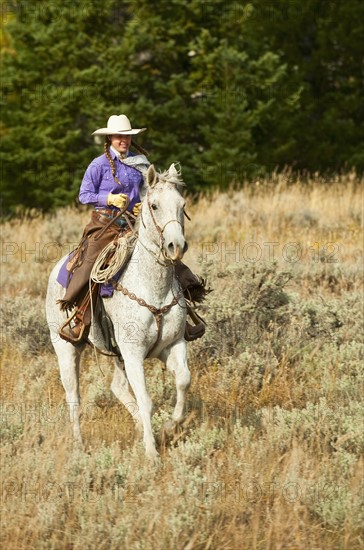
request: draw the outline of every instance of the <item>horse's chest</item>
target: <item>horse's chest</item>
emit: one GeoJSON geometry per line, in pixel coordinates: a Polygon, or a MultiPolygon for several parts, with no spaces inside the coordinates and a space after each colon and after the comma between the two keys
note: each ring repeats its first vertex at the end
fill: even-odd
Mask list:
{"type": "Polygon", "coordinates": [[[184,310],[177,304],[171,307],[168,311],[162,312],[154,312],[145,305],[141,304],[136,300],[129,299],[127,300],[123,299],[118,308],[112,307],[111,300],[108,306],[107,311],[113,323],[116,337],[119,342],[128,343],[153,344],[157,339],[169,342],[175,340],[179,336],[184,325],[184,310]]]}
{"type": "Polygon", "coordinates": [[[176,339],[180,333],[182,320],[181,315],[177,308],[164,313],[157,313],[150,315],[145,325],[144,338],[150,340],[155,341],[157,338],[164,341],[172,341],[176,339]]]}

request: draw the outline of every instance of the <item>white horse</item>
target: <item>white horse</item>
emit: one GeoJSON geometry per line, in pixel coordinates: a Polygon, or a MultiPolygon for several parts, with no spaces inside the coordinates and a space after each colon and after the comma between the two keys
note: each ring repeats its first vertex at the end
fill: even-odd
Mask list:
{"type": "MultiPolygon", "coordinates": [[[[186,342],[184,336],[186,317],[185,301],[174,272],[173,263],[182,258],[187,246],[184,235],[184,200],[179,191],[181,181],[173,163],[167,172],[160,174],[150,165],[145,180],[147,192],[142,205],[137,244],[129,262],[119,280],[118,289],[111,298],[104,299],[105,308],[114,326],[116,340],[124,361],[116,360],[111,389],[115,395],[131,412],[138,428],[142,429],[146,454],[155,460],[158,456],[151,425],[152,403],[147,391],[143,363],[147,356],[159,358],[176,377],[177,399],[172,418],[165,427],[169,432],[182,422],[186,391],[190,384],[190,374],[187,364],[186,342]],[[130,392],[129,383],[135,395],[130,392]]],[[[66,315],[55,302],[63,297],[64,289],[56,280],[63,258],[54,268],[50,276],[46,301],[46,313],[52,341],[58,359],[62,383],[64,387],[75,439],[82,445],[80,422],[79,365],[83,346],[76,346],[61,339],[58,333],[60,328],[66,320],[66,315]]],[[[90,339],[100,349],[105,348],[100,329],[94,320],[90,333],[90,339]]]]}

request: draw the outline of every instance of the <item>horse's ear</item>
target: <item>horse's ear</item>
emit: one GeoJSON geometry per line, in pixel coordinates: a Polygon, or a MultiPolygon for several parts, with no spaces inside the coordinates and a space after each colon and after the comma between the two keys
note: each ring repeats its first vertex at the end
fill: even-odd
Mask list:
{"type": "Polygon", "coordinates": [[[177,166],[175,163],[172,163],[168,169],[169,175],[171,178],[175,178],[179,176],[180,174],[180,167],[178,162],[177,166]]]}
{"type": "Polygon", "coordinates": [[[146,180],[147,186],[151,188],[154,187],[157,181],[157,174],[153,164],[149,166],[149,167],[146,174],[146,180]]]}

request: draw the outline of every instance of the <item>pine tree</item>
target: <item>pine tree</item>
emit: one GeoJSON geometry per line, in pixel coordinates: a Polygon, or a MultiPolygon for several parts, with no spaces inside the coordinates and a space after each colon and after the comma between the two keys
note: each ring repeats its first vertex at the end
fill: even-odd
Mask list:
{"type": "Polygon", "coordinates": [[[47,209],[75,201],[82,176],[87,166],[97,151],[91,133],[95,128],[95,120],[105,101],[103,93],[105,38],[114,26],[111,11],[116,2],[98,0],[88,3],[79,0],[66,4],[61,0],[15,4],[14,19],[9,21],[5,29],[10,36],[11,52],[3,56],[3,86],[2,157],[2,211],[6,214],[19,206],[47,209]]]}
{"type": "Polygon", "coordinates": [[[102,150],[91,135],[92,131],[104,125],[111,114],[126,113],[135,126],[148,126],[148,132],[137,138],[150,152],[150,160],[163,170],[172,162],[180,161],[188,188],[193,191],[215,186],[226,187],[232,182],[288,165],[311,171],[364,166],[361,45],[364,22],[364,5],[359,1],[322,3],[278,0],[272,4],[259,0],[244,2],[229,0],[199,1],[171,0],[167,2],[100,0],[76,0],[72,3],[56,0],[18,3],[14,0],[2,37],[2,122],[0,128],[2,144],[1,163],[2,215],[13,212],[21,206],[48,209],[75,202],[83,174],[89,163],[102,150]]]}
{"type": "Polygon", "coordinates": [[[122,41],[127,70],[121,74],[126,89],[125,108],[145,117],[150,130],[147,137],[155,161],[161,168],[176,160],[181,162],[186,180],[191,189],[201,189],[211,185],[226,186],[233,180],[241,180],[243,176],[262,172],[265,168],[257,158],[255,141],[266,118],[273,119],[292,102],[292,94],[285,94],[278,88],[275,94],[273,85],[283,81],[286,70],[278,55],[271,52],[268,45],[260,44],[260,37],[246,41],[246,26],[250,25],[249,12],[241,11],[238,4],[231,0],[218,0],[211,2],[173,0],[152,5],[146,0],[139,0],[138,10],[123,33],[122,41]]]}
{"type": "Polygon", "coordinates": [[[268,4],[263,0],[253,0],[255,13],[249,30],[255,35],[261,34],[269,43],[273,51],[280,51],[282,61],[288,66],[284,85],[294,93],[300,89],[299,109],[292,108],[267,127],[268,132],[276,136],[276,147],[271,147],[264,137],[259,155],[263,162],[267,155],[274,157],[279,167],[288,164],[299,170],[330,172],[355,167],[359,171],[364,170],[364,137],[362,89],[362,38],[364,34],[364,4],[359,0],[318,2],[314,0],[303,2],[299,0],[278,0],[268,4]]]}

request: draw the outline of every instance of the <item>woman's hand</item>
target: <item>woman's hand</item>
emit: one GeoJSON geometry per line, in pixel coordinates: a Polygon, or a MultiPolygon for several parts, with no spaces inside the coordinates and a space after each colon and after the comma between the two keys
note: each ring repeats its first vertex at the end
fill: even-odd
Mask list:
{"type": "Polygon", "coordinates": [[[141,202],[135,204],[132,211],[134,216],[137,217],[139,215],[141,208],[141,202]]]}
{"type": "Polygon", "coordinates": [[[108,205],[112,205],[122,210],[126,207],[129,201],[129,199],[127,195],[120,193],[122,194],[114,194],[110,193],[108,194],[107,203],[108,205]]]}

